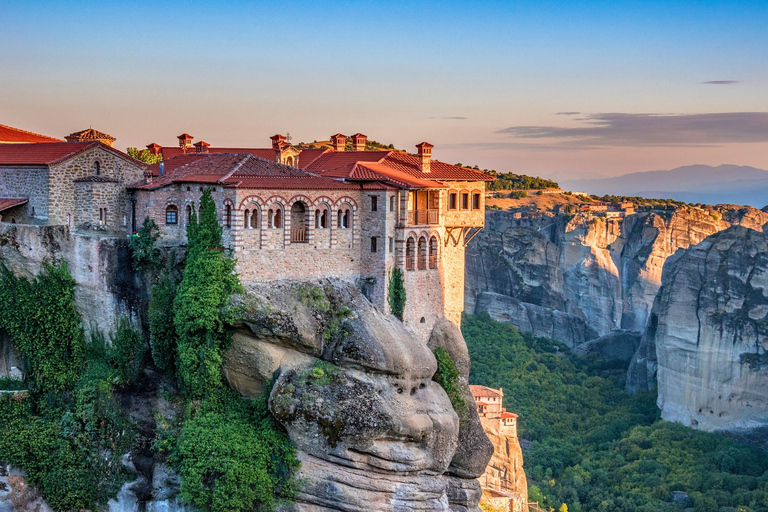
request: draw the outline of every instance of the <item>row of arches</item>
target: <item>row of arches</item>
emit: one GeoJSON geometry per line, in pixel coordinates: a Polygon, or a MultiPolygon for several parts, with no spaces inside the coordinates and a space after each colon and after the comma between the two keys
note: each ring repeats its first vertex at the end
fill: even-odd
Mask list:
{"type": "Polygon", "coordinates": [[[417,239],[413,236],[409,236],[406,242],[405,261],[406,271],[433,269],[437,269],[438,251],[439,246],[437,237],[433,235],[427,240],[426,236],[422,235],[417,239]]]}

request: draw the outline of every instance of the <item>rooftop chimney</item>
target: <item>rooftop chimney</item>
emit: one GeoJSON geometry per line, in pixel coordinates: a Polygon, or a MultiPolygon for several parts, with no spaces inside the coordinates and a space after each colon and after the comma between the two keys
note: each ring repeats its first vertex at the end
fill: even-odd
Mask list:
{"type": "Polygon", "coordinates": [[[340,152],[344,152],[346,144],[347,138],[345,135],[338,133],[331,137],[332,144],[335,151],[340,152]]]}
{"type": "Polygon", "coordinates": [[[208,153],[208,148],[210,144],[204,141],[198,141],[198,142],[194,144],[196,154],[197,153],[208,153]]]}
{"type": "Polygon", "coordinates": [[[191,148],[192,146],[192,141],[194,137],[186,133],[183,133],[177,137],[179,140],[179,147],[183,149],[186,154],[186,149],[191,148]]]}
{"type": "Polygon", "coordinates": [[[150,185],[152,184],[152,180],[153,174],[151,170],[145,170],[144,172],[145,184],[150,185]]]}
{"type": "Polygon", "coordinates": [[[415,146],[418,148],[418,154],[420,162],[419,165],[420,170],[424,173],[429,173],[431,165],[431,153],[434,146],[427,142],[423,142],[415,146]]]}
{"type": "Polygon", "coordinates": [[[156,156],[160,154],[161,152],[162,146],[156,143],[152,143],[146,146],[146,147],[149,151],[151,154],[156,156]]]}
{"type": "Polygon", "coordinates": [[[277,150],[285,143],[286,139],[286,137],[282,135],[278,134],[277,134],[269,138],[272,140],[272,148],[276,150],[277,150]]]}
{"type": "Polygon", "coordinates": [[[366,146],[367,136],[360,133],[357,133],[351,136],[353,142],[353,150],[356,152],[365,151],[366,146]]]}

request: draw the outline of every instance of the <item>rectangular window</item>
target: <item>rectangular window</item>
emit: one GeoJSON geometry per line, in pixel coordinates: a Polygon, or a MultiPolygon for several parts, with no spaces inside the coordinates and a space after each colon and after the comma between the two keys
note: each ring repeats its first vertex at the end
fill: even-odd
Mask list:
{"type": "Polygon", "coordinates": [[[371,198],[371,211],[377,211],[378,209],[378,197],[376,196],[370,196],[371,198]]]}
{"type": "Polygon", "coordinates": [[[476,209],[474,210],[480,209],[480,194],[478,193],[473,193],[472,196],[472,209],[476,209]]]}
{"type": "Polygon", "coordinates": [[[395,196],[391,196],[390,199],[390,205],[389,210],[390,212],[394,212],[395,210],[395,202],[396,198],[395,196]]]}
{"type": "Polygon", "coordinates": [[[373,253],[377,252],[377,237],[371,237],[371,252],[373,253]]]}
{"type": "Polygon", "coordinates": [[[469,194],[467,193],[462,193],[461,196],[461,209],[464,210],[468,210],[469,208],[469,194]]]}
{"type": "Polygon", "coordinates": [[[457,193],[453,192],[449,194],[449,210],[456,210],[457,208],[457,193]]]}
{"type": "Polygon", "coordinates": [[[393,237],[389,237],[389,253],[393,253],[394,251],[394,239],[393,237]]]}

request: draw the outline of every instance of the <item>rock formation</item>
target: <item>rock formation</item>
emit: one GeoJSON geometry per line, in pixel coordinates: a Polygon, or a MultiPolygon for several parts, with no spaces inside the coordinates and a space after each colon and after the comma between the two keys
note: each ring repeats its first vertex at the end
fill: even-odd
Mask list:
{"type": "Polygon", "coordinates": [[[759,230],[768,220],[768,214],[750,207],[721,205],[716,207],[686,207],[671,211],[643,211],[621,218],[606,218],[587,214],[557,215],[552,212],[488,211],[486,217],[486,227],[467,248],[465,308],[468,312],[488,311],[494,319],[512,322],[522,330],[530,330],[536,334],[556,337],[572,347],[619,329],[636,332],[643,331],[655,297],[661,284],[661,273],[665,260],[677,251],[699,243],[708,236],[736,224],[759,230]]]}
{"type": "Polygon", "coordinates": [[[729,429],[748,429],[768,424],[768,282],[768,237],[760,232],[740,227],[732,227],[709,238],[668,260],[664,270],[663,284],[654,303],[646,331],[630,370],[628,386],[632,390],[658,385],[658,402],[664,419],[708,430],[729,429]]]}
{"type": "Polygon", "coordinates": [[[460,331],[447,320],[436,324],[428,346],[420,341],[397,320],[380,312],[348,285],[284,283],[250,285],[244,298],[246,311],[231,348],[225,356],[224,374],[232,386],[246,396],[261,392],[273,381],[269,403],[272,412],[285,427],[298,450],[301,483],[296,503],[289,508],[296,511],[344,510],[477,511],[481,492],[477,478],[482,475],[493,448],[481,429],[476,410],[471,405],[457,414],[443,389],[431,379],[437,367],[431,348],[443,347],[451,354],[464,380],[463,389],[472,404],[466,384],[470,361],[460,331]]]}

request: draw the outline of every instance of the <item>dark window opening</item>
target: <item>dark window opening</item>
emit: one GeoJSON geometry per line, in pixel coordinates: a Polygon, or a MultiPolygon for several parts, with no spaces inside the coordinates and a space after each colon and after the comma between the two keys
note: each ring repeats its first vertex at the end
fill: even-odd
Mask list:
{"type": "Polygon", "coordinates": [[[377,252],[377,237],[371,237],[371,243],[370,248],[371,246],[371,252],[373,253],[377,252]]]}
{"type": "Polygon", "coordinates": [[[371,198],[371,211],[377,211],[378,209],[378,196],[370,196],[371,198]]]}

